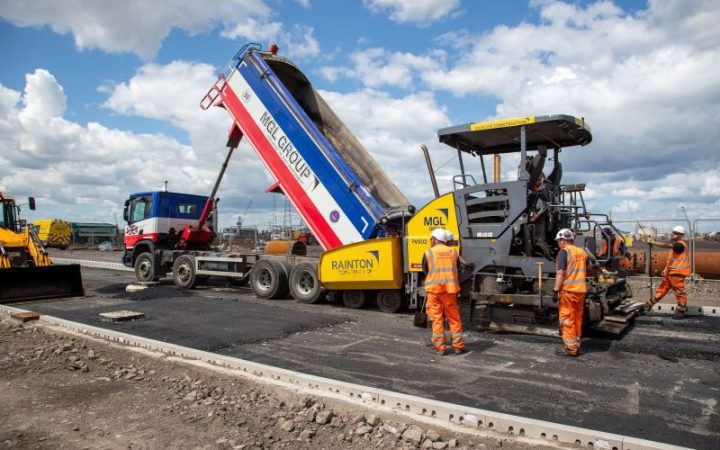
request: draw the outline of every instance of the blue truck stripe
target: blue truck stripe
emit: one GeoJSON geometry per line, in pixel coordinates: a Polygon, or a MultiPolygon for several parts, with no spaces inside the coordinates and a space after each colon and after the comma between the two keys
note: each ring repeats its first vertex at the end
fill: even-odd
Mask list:
{"type": "MultiPolygon", "coordinates": [[[[306,131],[275,92],[265,83],[261,81],[259,74],[252,62],[238,67],[240,73],[288,136],[297,150],[310,166],[315,174],[338,204],[346,216],[361,235],[366,239],[372,235],[379,220],[377,216],[367,209],[364,205],[349,188],[333,166],[306,131]],[[363,216],[368,220],[367,226],[362,220],[363,216]]],[[[296,115],[304,119],[308,128],[315,131],[317,141],[331,148],[325,137],[320,134],[302,109],[289,94],[285,91],[289,99],[284,99],[295,111],[296,115]]],[[[271,70],[262,60],[262,70],[271,70]]]]}
{"type": "MultiPolygon", "coordinates": [[[[361,181],[323,134],[317,128],[294,98],[266,63],[263,58],[253,52],[251,55],[253,59],[263,71],[268,71],[268,79],[279,92],[282,98],[293,110],[303,112],[297,115],[299,119],[321,147],[320,149],[342,175],[357,186],[361,186],[361,181]]],[[[384,215],[384,211],[381,205],[371,196],[361,190],[357,190],[356,195],[361,197],[371,211],[377,221],[384,215]]]]}

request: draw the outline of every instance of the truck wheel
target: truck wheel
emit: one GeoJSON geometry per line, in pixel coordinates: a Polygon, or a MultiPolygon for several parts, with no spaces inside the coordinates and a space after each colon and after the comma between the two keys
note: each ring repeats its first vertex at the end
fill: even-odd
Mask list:
{"type": "Polygon", "coordinates": [[[367,303],[367,299],[368,295],[365,291],[357,290],[348,290],[342,292],[342,300],[345,307],[352,309],[359,309],[364,307],[367,303]]]}
{"type": "Polygon", "coordinates": [[[324,296],[325,290],[320,283],[317,272],[317,262],[301,262],[292,268],[290,275],[289,284],[290,292],[294,299],[300,303],[313,304],[321,300],[324,296]]]}
{"type": "Polygon", "coordinates": [[[137,280],[143,282],[157,281],[158,277],[156,273],[155,260],[154,255],[149,252],[143,252],[135,260],[134,268],[137,280]]]}
{"type": "Polygon", "coordinates": [[[404,300],[402,295],[400,291],[392,290],[386,290],[380,291],[377,295],[377,305],[379,310],[385,313],[395,313],[399,311],[403,308],[404,304],[404,300]]]}
{"type": "Polygon", "coordinates": [[[274,299],[283,297],[287,294],[288,286],[288,277],[286,267],[277,261],[263,259],[254,264],[250,274],[250,284],[253,291],[257,297],[265,299],[274,299]]]}
{"type": "Polygon", "coordinates": [[[195,272],[195,262],[193,257],[189,255],[180,255],[175,261],[173,265],[172,274],[173,281],[176,286],[186,289],[192,289],[197,285],[200,280],[200,276],[197,276],[195,272]]]}

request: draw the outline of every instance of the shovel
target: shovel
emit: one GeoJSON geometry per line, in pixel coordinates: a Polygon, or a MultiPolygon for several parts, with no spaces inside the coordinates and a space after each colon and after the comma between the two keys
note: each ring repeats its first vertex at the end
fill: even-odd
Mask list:
{"type": "Polygon", "coordinates": [[[414,327],[427,328],[428,318],[425,309],[427,297],[427,293],[423,300],[421,308],[417,309],[414,316],[413,323],[414,327]]]}

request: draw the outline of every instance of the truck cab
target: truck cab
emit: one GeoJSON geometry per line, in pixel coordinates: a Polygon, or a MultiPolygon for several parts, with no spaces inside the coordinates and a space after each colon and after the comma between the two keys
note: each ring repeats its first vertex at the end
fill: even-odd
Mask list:
{"type": "MultiPolygon", "coordinates": [[[[127,224],[125,228],[123,264],[129,267],[134,267],[137,259],[141,254],[147,253],[154,254],[156,249],[171,249],[176,247],[180,239],[180,234],[185,228],[197,225],[199,219],[204,206],[208,200],[208,196],[162,191],[152,191],[132,194],[125,204],[123,216],[127,224]]],[[[209,226],[212,230],[217,229],[216,223],[212,222],[209,226]]],[[[213,214],[213,218],[216,222],[217,214],[213,214]]]]}

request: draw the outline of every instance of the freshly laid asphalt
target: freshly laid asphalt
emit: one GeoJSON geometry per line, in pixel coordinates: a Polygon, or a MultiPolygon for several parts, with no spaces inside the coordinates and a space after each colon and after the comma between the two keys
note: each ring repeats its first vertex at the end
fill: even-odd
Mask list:
{"type": "Polygon", "coordinates": [[[376,309],[350,310],[334,304],[303,305],[291,300],[264,301],[255,298],[248,289],[224,287],[221,283],[187,292],[167,283],[133,294],[125,293],[125,286],[135,280],[132,273],[82,268],[87,295],[82,298],[37,302],[17,306],[78,322],[330,378],[501,412],[684,446],[711,449],[720,448],[720,318],[694,317],[677,322],[662,316],[642,317],[620,340],[594,336],[583,341],[583,355],[576,359],[555,356],[553,352],[561,341],[551,338],[466,331],[467,354],[441,357],[430,353],[428,330],[413,327],[411,314],[383,314],[376,309]],[[124,309],[146,313],[144,320],[126,323],[101,322],[98,313],[124,309]]]}

